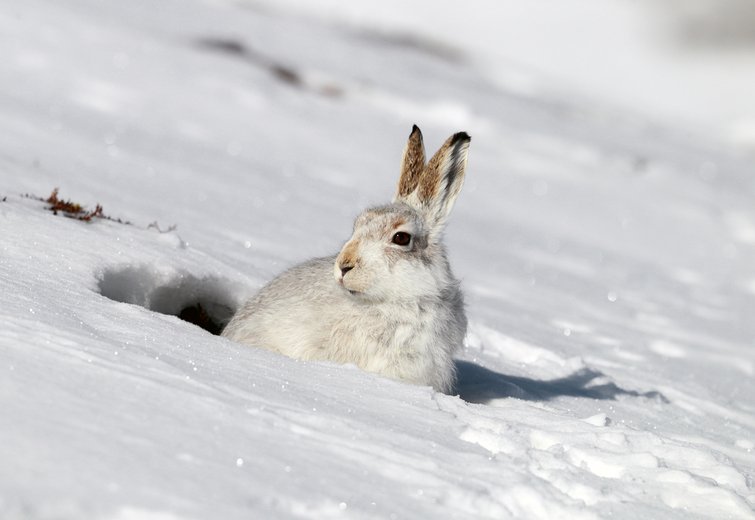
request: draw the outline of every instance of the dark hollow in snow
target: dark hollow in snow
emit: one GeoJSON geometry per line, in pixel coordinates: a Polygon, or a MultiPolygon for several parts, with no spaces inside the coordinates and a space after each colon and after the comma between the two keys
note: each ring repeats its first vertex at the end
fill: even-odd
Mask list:
{"type": "Polygon", "coordinates": [[[217,336],[233,315],[236,306],[234,301],[228,296],[231,292],[231,283],[227,280],[216,277],[206,277],[200,278],[186,272],[179,272],[169,276],[158,272],[148,266],[127,266],[105,270],[97,280],[101,295],[116,301],[138,305],[159,313],[177,316],[181,319],[198,326],[217,336]]]}

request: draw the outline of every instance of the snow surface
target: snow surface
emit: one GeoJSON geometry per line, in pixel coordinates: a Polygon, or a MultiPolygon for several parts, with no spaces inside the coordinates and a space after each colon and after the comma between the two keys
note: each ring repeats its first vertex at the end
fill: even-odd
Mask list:
{"type": "Polygon", "coordinates": [[[755,35],[755,7],[751,0],[561,0],[477,0],[461,5],[453,0],[413,0],[411,9],[401,0],[317,0],[276,0],[269,5],[305,13],[375,32],[399,32],[408,37],[420,35],[448,46],[463,47],[468,59],[477,63],[480,72],[496,82],[525,94],[552,91],[553,85],[573,99],[589,94],[586,102],[599,100],[655,120],[670,121],[708,139],[717,139],[755,151],[755,35]]]}
{"type": "Polygon", "coordinates": [[[246,3],[192,0],[110,2],[7,0],[0,15],[0,113],[0,284],[0,518],[146,520],[265,518],[755,518],[755,216],[752,165],[714,144],[694,140],[685,129],[661,126],[564,94],[529,91],[490,78],[517,74],[518,65],[499,62],[497,71],[482,70],[466,49],[384,29],[375,33],[337,19],[246,3]],[[334,252],[349,235],[352,219],[365,205],[386,202],[392,194],[402,147],[413,122],[422,126],[429,149],[457,130],[473,135],[467,181],[446,234],[453,266],[466,291],[471,328],[459,362],[458,397],[385,379],[346,366],[299,362],[225,341],[173,316],[184,304],[200,302],[218,316],[233,309],[277,272],[302,259],[334,252]],[[58,185],[62,195],[133,223],[85,222],[54,215],[24,193],[46,197],[58,185]]]}

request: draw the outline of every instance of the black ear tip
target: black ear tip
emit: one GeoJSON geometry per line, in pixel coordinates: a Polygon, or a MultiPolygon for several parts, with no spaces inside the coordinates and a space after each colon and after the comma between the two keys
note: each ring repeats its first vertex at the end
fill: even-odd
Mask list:
{"type": "Polygon", "coordinates": [[[452,141],[451,139],[452,144],[454,144],[458,142],[469,142],[471,141],[471,137],[465,132],[458,132],[452,136],[452,141]]]}
{"type": "Polygon", "coordinates": [[[419,128],[416,124],[413,124],[412,130],[410,134],[410,136],[415,134],[416,133],[420,133],[421,135],[421,131],[419,128]]]}

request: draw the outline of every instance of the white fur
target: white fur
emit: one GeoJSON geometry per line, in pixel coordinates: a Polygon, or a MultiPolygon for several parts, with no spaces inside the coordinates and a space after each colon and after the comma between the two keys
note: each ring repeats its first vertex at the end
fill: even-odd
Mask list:
{"type": "Polygon", "coordinates": [[[415,126],[405,152],[399,190],[392,204],[366,210],[356,219],[353,234],[337,256],[311,260],[290,269],[273,280],[239,310],[221,334],[235,341],[272,350],[297,359],[330,361],[354,364],[365,370],[416,384],[430,385],[438,391],[451,392],[455,381],[453,354],[461,346],[466,329],[462,294],[449,266],[441,239],[442,228],[463,182],[469,136],[458,133],[448,140],[426,167],[421,134],[415,126]],[[413,240],[405,247],[391,241],[398,231],[411,234],[413,240]],[[420,154],[421,160],[410,164],[406,154],[420,154]],[[414,182],[414,177],[425,182],[425,191],[414,182]]]}

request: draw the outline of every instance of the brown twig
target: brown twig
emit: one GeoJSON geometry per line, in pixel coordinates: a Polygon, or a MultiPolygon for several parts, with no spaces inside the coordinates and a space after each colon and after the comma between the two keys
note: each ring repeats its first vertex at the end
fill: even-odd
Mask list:
{"type": "Polygon", "coordinates": [[[47,199],[29,194],[22,195],[24,197],[44,202],[50,205],[47,209],[51,211],[56,215],[60,212],[66,217],[88,222],[92,222],[94,218],[107,220],[126,225],[131,225],[130,221],[125,221],[119,218],[113,218],[104,214],[103,208],[100,204],[96,204],[95,209],[91,211],[87,211],[83,205],[67,200],[59,198],[59,189],[55,188],[47,199]]]}

